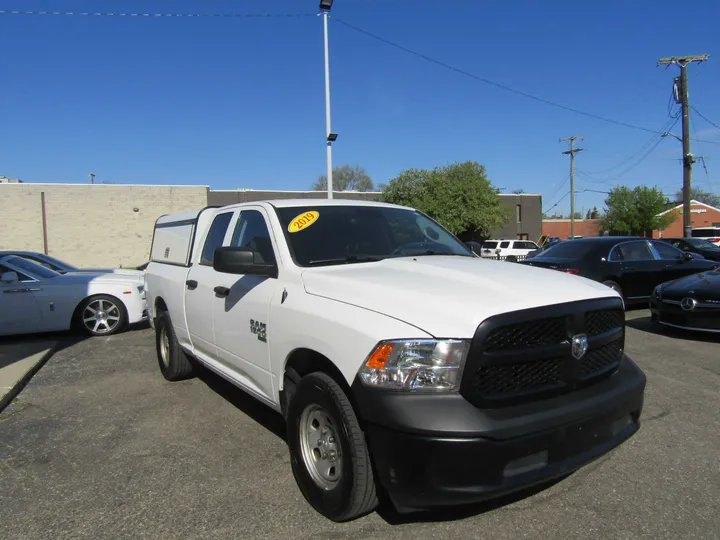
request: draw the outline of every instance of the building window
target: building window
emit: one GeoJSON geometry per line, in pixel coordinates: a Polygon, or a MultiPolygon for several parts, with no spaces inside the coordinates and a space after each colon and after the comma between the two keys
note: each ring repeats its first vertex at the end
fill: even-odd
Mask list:
{"type": "Polygon", "coordinates": [[[516,207],[516,219],[517,223],[521,223],[522,219],[522,208],[520,204],[517,204],[516,207]]]}

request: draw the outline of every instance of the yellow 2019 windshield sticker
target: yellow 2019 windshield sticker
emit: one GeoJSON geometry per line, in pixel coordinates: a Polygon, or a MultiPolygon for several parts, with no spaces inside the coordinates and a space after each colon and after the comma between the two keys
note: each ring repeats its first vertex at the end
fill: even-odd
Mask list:
{"type": "Polygon", "coordinates": [[[319,213],[316,211],[309,211],[295,217],[291,222],[288,227],[288,232],[295,233],[300,231],[308,227],[317,221],[319,217],[319,213]]]}

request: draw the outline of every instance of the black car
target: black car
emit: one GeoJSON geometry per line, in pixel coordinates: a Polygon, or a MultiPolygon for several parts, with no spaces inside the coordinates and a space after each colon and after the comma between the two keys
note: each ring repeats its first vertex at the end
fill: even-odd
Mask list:
{"type": "Polygon", "coordinates": [[[673,327],[691,330],[720,333],[720,270],[714,270],[700,273],[685,277],[658,285],[654,290],[650,302],[651,318],[654,322],[673,327]]]}
{"type": "Polygon", "coordinates": [[[537,257],[537,256],[558,244],[562,241],[558,239],[557,241],[550,241],[542,246],[536,250],[530,252],[526,255],[525,260],[529,259],[537,257]]]}
{"type": "Polygon", "coordinates": [[[685,253],[667,243],[638,237],[597,237],[593,238],[576,239],[558,244],[534,258],[522,262],[527,265],[554,269],[592,279],[605,284],[618,291],[623,297],[627,305],[642,302],[647,302],[655,287],[661,283],[688,275],[710,270],[718,266],[717,262],[696,258],[690,253],[685,253]]]}
{"type": "Polygon", "coordinates": [[[704,258],[716,261],[720,261],[720,247],[719,247],[705,239],[701,238],[662,238],[661,241],[668,243],[683,251],[702,255],[704,258]]]}

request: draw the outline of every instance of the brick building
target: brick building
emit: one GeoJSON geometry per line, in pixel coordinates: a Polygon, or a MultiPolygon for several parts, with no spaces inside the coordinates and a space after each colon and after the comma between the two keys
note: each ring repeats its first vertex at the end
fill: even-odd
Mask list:
{"type": "MultiPolygon", "coordinates": [[[[692,228],[715,226],[720,226],[720,209],[714,207],[698,201],[694,200],[691,203],[691,222],[692,228]]],[[[652,234],[653,238],[666,237],[683,237],[683,206],[681,202],[680,204],[663,212],[659,215],[673,214],[675,218],[672,223],[662,230],[655,230],[652,234]]]]}
{"type": "MultiPolygon", "coordinates": [[[[542,222],[542,235],[552,237],[558,237],[562,239],[566,239],[570,237],[571,226],[570,219],[544,219],[542,222]]],[[[575,219],[575,236],[591,237],[600,236],[602,233],[602,225],[600,219],[575,219]]]]}

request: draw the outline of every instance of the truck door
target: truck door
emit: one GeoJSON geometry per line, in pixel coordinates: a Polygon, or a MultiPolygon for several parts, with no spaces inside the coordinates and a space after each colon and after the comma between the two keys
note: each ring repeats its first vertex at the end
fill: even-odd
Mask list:
{"type": "Polygon", "coordinates": [[[230,210],[216,215],[208,231],[199,260],[194,263],[188,273],[186,282],[182,284],[185,288],[185,310],[189,335],[195,352],[215,359],[217,355],[213,327],[213,312],[215,301],[216,273],[213,268],[213,256],[216,248],[222,246],[229,228],[234,212],[230,210]]]}
{"type": "MultiPolygon", "coordinates": [[[[228,274],[216,272],[214,276],[213,287],[218,287],[219,292],[215,299],[214,310],[214,329],[218,360],[230,368],[248,389],[273,402],[273,384],[270,365],[268,337],[271,333],[271,322],[269,318],[270,303],[274,295],[282,292],[278,280],[263,276],[228,274]]],[[[242,207],[230,240],[226,245],[251,249],[267,262],[277,262],[276,252],[265,212],[261,207],[242,207]]]]}

